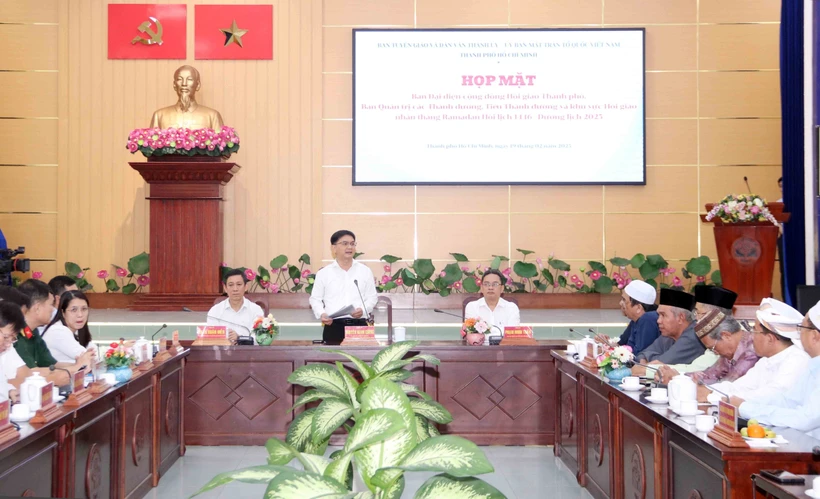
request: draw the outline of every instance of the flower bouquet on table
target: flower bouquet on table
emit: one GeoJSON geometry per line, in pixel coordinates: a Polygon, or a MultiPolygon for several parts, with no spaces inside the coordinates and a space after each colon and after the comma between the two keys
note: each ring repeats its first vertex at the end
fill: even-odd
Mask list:
{"type": "Polygon", "coordinates": [[[605,376],[612,382],[619,382],[625,377],[631,375],[631,369],[626,365],[634,360],[634,355],[630,346],[626,345],[607,349],[600,355],[596,359],[599,370],[605,376]]]}
{"type": "Polygon", "coordinates": [[[776,226],[779,226],[779,222],[773,216],[768,209],[768,205],[765,199],[755,194],[743,194],[739,195],[728,195],[712,208],[712,209],[706,216],[706,220],[710,221],[716,217],[724,223],[731,224],[731,223],[770,222],[776,226]]]}
{"type": "Polygon", "coordinates": [[[112,342],[105,355],[105,363],[107,372],[114,374],[117,383],[121,383],[126,381],[131,378],[132,372],[130,367],[135,360],[132,350],[126,346],[122,340],[119,342],[112,342]]]}
{"type": "Polygon", "coordinates": [[[489,324],[484,320],[472,318],[466,318],[462,326],[461,333],[462,337],[468,345],[483,345],[485,340],[485,335],[490,328],[489,324]]]}
{"type": "Polygon", "coordinates": [[[266,346],[270,345],[279,333],[279,325],[271,313],[266,317],[258,317],[253,324],[252,331],[255,336],[258,345],[266,346]]]}

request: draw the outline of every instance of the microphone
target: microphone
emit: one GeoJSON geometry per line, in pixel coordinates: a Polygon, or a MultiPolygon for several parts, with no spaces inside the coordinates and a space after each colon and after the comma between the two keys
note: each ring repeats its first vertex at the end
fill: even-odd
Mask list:
{"type": "Polygon", "coordinates": [[[461,320],[461,316],[456,314],[444,311],[436,308],[435,310],[434,308],[434,312],[452,316],[457,318],[461,320]]]}
{"type": "Polygon", "coordinates": [[[193,312],[190,308],[186,307],[182,307],[182,310],[186,312],[193,312]]]}
{"type": "Polygon", "coordinates": [[[151,336],[152,348],[152,357],[155,357],[158,353],[159,352],[159,348],[158,344],[154,344],[154,339],[157,334],[161,331],[167,327],[167,324],[162,324],[162,326],[151,336]]]}
{"type": "Polygon", "coordinates": [[[153,341],[156,335],[164,329],[167,328],[167,324],[162,324],[162,325],[151,337],[151,341],[153,341]]]}
{"type": "Polygon", "coordinates": [[[749,184],[747,176],[744,176],[743,179],[750,194],[752,193],[752,191],[749,184]]]}
{"type": "Polygon", "coordinates": [[[812,452],[813,456],[820,456],[820,446],[815,446],[814,448],[813,446],[812,452]]]}
{"type": "Polygon", "coordinates": [[[359,288],[358,281],[359,280],[354,279],[354,283],[356,287],[361,301],[363,305],[364,316],[368,325],[374,325],[374,321],[370,319],[370,314],[368,313],[366,305],[363,299],[363,297],[359,288]]]}
{"type": "Polygon", "coordinates": [[[569,328],[569,332],[574,334],[582,338],[588,338],[587,336],[580,333],[576,331],[572,328],[569,328]]]}
{"type": "Polygon", "coordinates": [[[68,393],[71,393],[73,389],[73,385],[72,381],[73,377],[71,372],[67,369],[58,367],[54,364],[49,366],[49,369],[52,373],[56,370],[60,370],[66,372],[68,375],[69,382],[68,383],[68,393]]]}

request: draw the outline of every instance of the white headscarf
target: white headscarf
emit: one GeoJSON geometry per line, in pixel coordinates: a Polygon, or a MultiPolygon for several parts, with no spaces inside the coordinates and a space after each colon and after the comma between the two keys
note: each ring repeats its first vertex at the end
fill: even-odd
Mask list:
{"type": "MultiPolygon", "coordinates": [[[[766,328],[784,337],[792,340],[799,345],[800,332],[798,326],[802,323],[804,316],[798,311],[792,307],[780,301],[770,298],[764,298],[761,303],[759,308],[756,313],[757,320],[766,328]]],[[[820,318],[820,309],[818,309],[818,318],[820,318]]]]}

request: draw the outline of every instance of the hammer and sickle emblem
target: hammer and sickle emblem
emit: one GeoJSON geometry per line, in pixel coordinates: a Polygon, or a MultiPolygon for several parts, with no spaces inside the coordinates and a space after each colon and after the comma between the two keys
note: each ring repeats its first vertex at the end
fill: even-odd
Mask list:
{"type": "Polygon", "coordinates": [[[138,32],[145,33],[150,37],[146,39],[140,36],[134,37],[131,41],[132,44],[141,43],[147,45],[154,45],[152,44],[161,45],[163,42],[162,38],[163,30],[161,22],[157,19],[153,17],[149,17],[150,21],[145,21],[138,26],[138,32]],[[155,24],[157,29],[156,32],[151,29],[151,21],[155,24]]]}

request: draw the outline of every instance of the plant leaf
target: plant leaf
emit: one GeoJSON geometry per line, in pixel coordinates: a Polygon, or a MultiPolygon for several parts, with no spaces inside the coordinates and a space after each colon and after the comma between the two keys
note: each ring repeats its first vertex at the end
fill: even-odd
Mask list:
{"type": "Polygon", "coordinates": [[[341,454],[332,460],[324,472],[324,476],[331,478],[341,483],[346,483],[350,468],[350,464],[353,456],[351,453],[345,453],[340,450],[341,454]]]}
{"type": "Polygon", "coordinates": [[[298,454],[297,450],[287,443],[275,438],[270,438],[265,445],[269,455],[267,460],[269,465],[275,465],[282,466],[286,465],[298,454]]]}
{"type": "Polygon", "coordinates": [[[413,264],[413,268],[415,272],[418,279],[423,281],[424,280],[431,278],[435,270],[434,266],[431,259],[416,259],[413,264]]]}
{"type": "Polygon", "coordinates": [[[357,357],[346,352],[334,349],[325,348],[321,348],[320,351],[340,355],[348,359],[353,364],[355,369],[361,374],[363,379],[366,380],[375,375],[374,370],[363,361],[357,357]]]}
{"type": "Polygon", "coordinates": [[[561,275],[559,276],[558,277],[558,282],[559,286],[563,288],[567,286],[567,281],[565,276],[561,275]]]}
{"type": "Polygon", "coordinates": [[[613,266],[618,267],[625,267],[629,265],[630,265],[630,260],[624,258],[618,257],[614,257],[609,260],[609,261],[613,266]]]}
{"type": "Polygon", "coordinates": [[[639,253],[638,253],[632,257],[630,261],[630,264],[633,268],[638,269],[646,262],[646,258],[643,254],[639,253]]]}
{"type": "Polygon", "coordinates": [[[606,267],[603,263],[595,261],[588,261],[588,263],[589,267],[593,270],[597,270],[599,272],[603,275],[607,275],[607,271],[606,267]]]}
{"type": "Polygon", "coordinates": [[[374,357],[371,363],[371,367],[376,373],[380,373],[385,370],[386,366],[392,361],[402,359],[407,352],[418,345],[420,341],[400,341],[402,342],[397,342],[379,351],[374,357]]]}
{"type": "MultiPolygon", "coordinates": [[[[454,477],[466,477],[493,472],[494,468],[479,447],[469,440],[453,435],[430,438],[420,443],[411,451],[397,468],[407,471],[422,471],[445,472],[454,477]]],[[[375,475],[372,482],[378,485],[380,481],[375,475]]],[[[380,470],[377,475],[383,471],[380,470]]]]}
{"type": "Polygon", "coordinates": [[[389,487],[382,489],[381,499],[400,499],[404,490],[405,484],[405,480],[403,476],[400,476],[396,481],[395,479],[389,487]]]}
{"type": "Polygon", "coordinates": [[[708,256],[701,256],[694,258],[690,259],[685,266],[685,268],[688,272],[697,276],[704,276],[708,275],[711,271],[711,262],[708,256]]]}
{"type": "Polygon", "coordinates": [[[298,397],[294,405],[288,411],[292,411],[298,407],[305,404],[326,398],[337,397],[337,395],[319,390],[312,389],[306,391],[298,397]]]}
{"type": "Polygon", "coordinates": [[[596,281],[594,281],[594,288],[597,293],[606,294],[612,292],[614,285],[614,281],[610,278],[606,276],[602,276],[596,281]]]}
{"type": "Polygon", "coordinates": [[[340,398],[345,398],[347,395],[347,388],[345,383],[340,374],[334,368],[329,365],[321,363],[316,363],[300,367],[287,377],[288,382],[302,386],[309,387],[315,387],[326,392],[331,393],[340,398]]]}
{"type": "Polygon", "coordinates": [[[427,419],[440,424],[447,424],[453,421],[453,418],[450,412],[442,405],[437,402],[430,400],[424,400],[413,398],[410,399],[410,404],[414,412],[418,415],[424,416],[427,419]]]}
{"type": "Polygon", "coordinates": [[[326,451],[329,444],[329,438],[315,444],[312,440],[308,440],[305,446],[304,454],[305,453],[317,455],[324,455],[326,451]]]}
{"type": "Polygon", "coordinates": [[[639,271],[640,275],[644,280],[648,280],[656,278],[659,274],[660,268],[654,265],[648,261],[646,261],[640,266],[639,271]]]}
{"type": "Polygon", "coordinates": [[[445,266],[443,270],[445,275],[441,277],[441,282],[446,286],[451,286],[456,282],[461,280],[463,276],[463,272],[457,263],[450,263],[445,266]]]}
{"type": "Polygon", "coordinates": [[[555,281],[553,276],[551,272],[547,269],[542,269],[541,273],[542,277],[546,280],[549,285],[553,285],[555,281]]]}
{"type": "Polygon", "coordinates": [[[555,259],[550,259],[548,262],[549,266],[559,271],[570,271],[571,268],[570,265],[563,261],[555,259]]]}
{"type": "Polygon", "coordinates": [[[403,369],[393,369],[395,370],[385,371],[377,375],[377,378],[384,379],[395,382],[399,382],[404,381],[408,379],[413,376],[413,373],[407,370],[403,369]]]}
{"type": "Polygon", "coordinates": [[[720,270],[716,270],[711,274],[711,278],[712,282],[715,286],[722,286],[722,276],[720,270]]]}
{"type": "Polygon", "coordinates": [[[109,279],[107,280],[106,281],[106,288],[110,291],[115,292],[120,290],[120,287],[117,282],[113,279],[109,279]]]}
{"type": "Polygon", "coordinates": [[[323,456],[305,453],[297,453],[296,456],[299,461],[303,466],[306,471],[322,475],[324,474],[331,461],[323,456]]]}
{"type": "Polygon", "coordinates": [[[130,273],[137,275],[144,275],[149,273],[150,269],[150,258],[148,253],[143,252],[131,258],[130,258],[127,264],[127,267],[130,273]]]}
{"type": "Polygon", "coordinates": [[[645,282],[650,285],[657,289],[658,287],[658,286],[657,282],[653,279],[647,279],[645,282]]]}
{"type": "Polygon", "coordinates": [[[475,281],[473,277],[468,276],[463,279],[462,284],[463,289],[468,293],[476,293],[480,291],[480,287],[475,281]]]}
{"type": "Polygon", "coordinates": [[[464,254],[458,253],[450,253],[450,254],[458,263],[468,262],[469,260],[464,254]]]}
{"type": "Polygon", "coordinates": [[[337,398],[327,398],[317,408],[312,420],[311,437],[314,445],[330,437],[331,434],[353,415],[354,409],[350,401],[344,400],[337,398]]]}
{"type": "Polygon", "coordinates": [[[272,269],[282,268],[283,267],[287,264],[288,258],[286,255],[282,254],[271,260],[270,265],[272,269]]]}
{"type": "Polygon", "coordinates": [[[310,435],[312,424],[312,420],[316,409],[312,408],[305,411],[300,414],[291,422],[286,435],[286,443],[295,449],[301,452],[305,450],[306,445],[310,440],[310,435]]]}
{"type": "Polygon", "coordinates": [[[490,267],[491,269],[498,270],[500,266],[502,261],[500,257],[496,256],[491,262],[490,267]]]}
{"type": "Polygon", "coordinates": [[[73,262],[66,262],[64,266],[66,274],[76,280],[79,277],[77,277],[82,271],[81,267],[77,264],[73,262]]]}
{"type": "Polygon", "coordinates": [[[522,249],[518,249],[518,248],[515,250],[521,253],[526,257],[527,255],[535,253],[534,252],[534,251],[522,249]]]}
{"type": "Polygon", "coordinates": [[[298,261],[303,263],[306,265],[310,265],[311,263],[310,256],[306,253],[305,253],[301,255],[298,261]]]}
{"type": "Polygon", "coordinates": [[[263,465],[225,472],[217,475],[190,497],[193,497],[225,484],[235,481],[246,483],[267,483],[280,474],[279,467],[267,466],[263,465]]]}
{"type": "Polygon", "coordinates": [[[401,257],[397,257],[389,254],[386,254],[380,258],[380,260],[392,265],[392,264],[397,262],[401,260],[402,259],[401,257]]]}
{"type": "Polygon", "coordinates": [[[137,288],[137,286],[135,283],[131,283],[124,286],[123,286],[122,290],[123,294],[131,294],[135,292],[137,288]]]}
{"type": "Polygon", "coordinates": [[[429,435],[428,424],[429,426],[428,420],[424,417],[418,414],[415,415],[416,425],[416,430],[419,442],[421,442],[431,437],[429,435]]]}
{"type": "Polygon", "coordinates": [[[660,254],[656,254],[646,256],[646,261],[659,268],[659,269],[668,267],[668,263],[660,254]]]}
{"type": "Polygon", "coordinates": [[[538,270],[537,266],[533,263],[526,262],[520,261],[516,261],[513,266],[513,271],[518,275],[523,278],[530,278],[538,276],[538,270]]]}
{"type": "Polygon", "coordinates": [[[434,423],[430,422],[428,422],[428,432],[430,437],[433,437],[440,436],[440,433],[438,429],[434,423]]]}
{"type": "Polygon", "coordinates": [[[432,397],[421,390],[418,386],[405,383],[399,383],[400,388],[404,391],[405,394],[414,394],[418,395],[421,399],[426,400],[432,400],[432,397]]]}
{"type": "Polygon", "coordinates": [[[360,256],[364,255],[364,253],[362,252],[355,252],[353,258],[356,259],[360,256]]]}
{"type": "Polygon", "coordinates": [[[330,499],[340,499],[351,493],[344,485],[333,479],[312,473],[289,469],[289,471],[281,471],[269,484],[265,493],[265,499],[311,499],[315,498],[330,499]]]}
{"type": "Polygon", "coordinates": [[[258,278],[262,280],[270,282],[271,278],[270,273],[266,267],[260,265],[257,269],[258,278]]]}
{"type": "Polygon", "coordinates": [[[441,474],[432,477],[422,484],[422,485],[416,493],[415,499],[438,499],[442,498],[453,499],[472,499],[476,498],[489,499],[506,499],[504,494],[494,487],[486,482],[475,477],[459,478],[441,474]]]}

